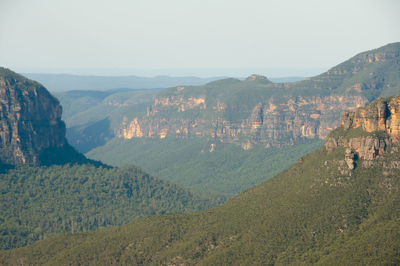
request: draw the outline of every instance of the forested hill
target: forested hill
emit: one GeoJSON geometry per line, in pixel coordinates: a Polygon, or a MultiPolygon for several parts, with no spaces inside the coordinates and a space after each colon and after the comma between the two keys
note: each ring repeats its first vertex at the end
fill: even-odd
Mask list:
{"type": "Polygon", "coordinates": [[[172,214],[139,219],[125,225],[82,234],[72,234],[56,236],[26,247],[0,253],[0,261],[4,264],[42,264],[52,265],[67,264],[71,265],[104,264],[186,265],[191,264],[214,265],[299,265],[308,264],[331,265],[400,265],[400,126],[400,96],[384,99],[379,99],[367,107],[343,114],[340,127],[329,135],[323,148],[302,158],[288,170],[234,198],[225,204],[214,209],[188,214],[172,214]]]}
{"type": "Polygon", "coordinates": [[[201,195],[189,191],[165,181],[160,180],[147,174],[138,168],[131,166],[118,169],[114,168],[110,169],[91,165],[65,165],[61,166],[39,167],[20,166],[0,175],[0,249],[6,249],[20,247],[56,233],[75,232],[87,231],[111,225],[119,225],[140,217],[166,213],[187,212],[209,208],[223,202],[224,198],[211,195],[201,195]]]}

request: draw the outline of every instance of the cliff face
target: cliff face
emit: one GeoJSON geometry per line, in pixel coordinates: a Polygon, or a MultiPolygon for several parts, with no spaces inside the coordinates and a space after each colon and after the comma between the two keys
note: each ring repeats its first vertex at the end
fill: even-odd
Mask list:
{"type": "MultiPolygon", "coordinates": [[[[381,95],[391,95],[400,93],[400,66],[398,60],[400,56],[400,43],[395,43],[378,49],[362,53],[318,76],[298,82],[277,84],[271,83],[265,76],[253,75],[242,81],[235,79],[229,79],[212,82],[203,86],[176,87],[165,90],[157,95],[144,116],[125,117],[119,129],[115,130],[115,135],[121,138],[175,138],[204,137],[215,143],[221,142],[236,143],[249,150],[253,144],[262,143],[267,147],[287,145],[304,138],[325,138],[331,130],[339,126],[340,113],[345,110],[353,111],[381,95]]],[[[363,122],[366,129],[371,130],[377,126],[383,128],[383,120],[389,106],[377,110],[382,119],[369,125],[367,120],[363,122]]],[[[393,124],[392,131],[399,130],[393,124]]],[[[361,123],[357,120],[353,123],[361,123]]]]}
{"type": "Polygon", "coordinates": [[[361,127],[364,131],[368,132],[381,131],[385,131],[391,138],[394,143],[400,144],[400,96],[396,96],[389,99],[385,99],[381,98],[376,100],[369,105],[365,108],[359,108],[354,112],[344,112],[341,118],[341,126],[346,130],[352,128],[356,128],[361,127]]]}
{"type": "Polygon", "coordinates": [[[38,83],[27,79],[7,69],[0,68],[0,161],[9,164],[30,164],[37,165],[42,163],[42,157],[44,152],[51,150],[61,150],[66,148],[70,148],[65,138],[65,124],[61,119],[62,109],[57,99],[52,96],[45,88],[38,83]]]}
{"type": "Polygon", "coordinates": [[[371,161],[388,151],[393,152],[397,152],[400,144],[400,95],[389,98],[380,98],[363,108],[359,108],[353,112],[346,111],[342,115],[340,125],[342,126],[330,134],[325,143],[326,149],[329,153],[335,151],[338,147],[342,147],[346,149],[346,162],[351,170],[358,158],[364,159],[363,164],[365,167],[374,163],[371,161]]]}
{"type": "Polygon", "coordinates": [[[209,103],[206,96],[194,98],[170,97],[156,98],[153,105],[149,109],[148,113],[143,117],[136,117],[129,121],[126,117],[117,135],[126,139],[146,137],[153,138],[163,138],[170,136],[175,138],[198,137],[205,137],[218,142],[238,142],[245,148],[250,148],[249,144],[264,143],[268,147],[291,143],[302,138],[325,138],[330,131],[339,125],[334,119],[335,115],[346,109],[354,109],[365,104],[367,100],[360,96],[317,96],[305,97],[301,96],[292,98],[282,96],[284,102],[271,99],[257,103],[252,108],[243,118],[235,119],[229,119],[231,109],[244,109],[243,105],[230,106],[222,101],[218,101],[209,103]],[[168,116],[164,115],[173,112],[179,114],[176,116],[168,116]],[[194,116],[181,114],[186,111],[190,112],[194,116]],[[204,114],[211,113],[209,117],[204,114]]]}

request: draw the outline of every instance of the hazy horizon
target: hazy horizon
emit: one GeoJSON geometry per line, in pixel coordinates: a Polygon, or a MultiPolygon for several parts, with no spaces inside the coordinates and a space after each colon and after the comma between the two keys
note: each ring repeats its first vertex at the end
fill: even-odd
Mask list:
{"type": "Polygon", "coordinates": [[[268,1],[254,0],[245,1],[225,0],[203,1],[194,0],[96,1],[2,0],[0,4],[0,61],[2,66],[21,72],[44,73],[63,73],[88,75],[187,76],[244,76],[254,73],[262,74],[271,77],[296,76],[311,76],[316,75],[336,65],[361,52],[379,47],[400,40],[400,17],[397,13],[400,8],[400,2],[393,0],[374,1],[370,0],[307,1],[275,0],[268,1]]]}
{"type": "Polygon", "coordinates": [[[17,68],[13,71],[23,74],[41,74],[64,75],[95,76],[103,76],[118,77],[133,76],[151,78],[163,76],[174,77],[198,77],[202,78],[219,77],[227,77],[244,78],[253,74],[258,74],[266,76],[270,78],[299,77],[312,77],[325,72],[327,68],[300,69],[259,68],[201,68],[165,69],[136,69],[126,68],[122,69],[116,68],[84,68],[82,69],[76,68],[17,68]]]}

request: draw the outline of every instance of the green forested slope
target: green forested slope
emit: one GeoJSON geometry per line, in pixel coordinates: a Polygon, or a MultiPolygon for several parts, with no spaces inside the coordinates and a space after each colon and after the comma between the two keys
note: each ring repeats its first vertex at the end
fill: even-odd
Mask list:
{"type": "Polygon", "coordinates": [[[195,213],[164,215],[140,219],[126,225],[87,233],[62,235],[47,239],[27,247],[0,253],[2,264],[24,263],[53,265],[60,264],[80,265],[85,264],[145,264],[149,265],[172,264],[231,265],[288,265],[316,264],[327,265],[395,265],[400,263],[400,169],[387,167],[392,162],[400,162],[400,153],[394,149],[374,160],[374,164],[369,167],[363,167],[363,159],[358,159],[359,166],[349,172],[340,172],[345,152],[342,147],[329,154],[322,148],[305,157],[289,169],[269,180],[239,195],[220,207],[195,213]]]}
{"type": "Polygon", "coordinates": [[[291,146],[267,149],[262,145],[255,146],[250,150],[244,150],[239,146],[231,144],[217,144],[212,152],[209,152],[210,144],[206,139],[193,138],[189,139],[139,139],[133,140],[115,139],[100,147],[88,153],[88,156],[115,166],[121,166],[129,164],[139,165],[151,174],[192,189],[222,193],[228,196],[232,196],[262,182],[286,169],[302,156],[315,150],[323,143],[319,140],[310,140],[291,146]]]}
{"type": "Polygon", "coordinates": [[[211,207],[222,202],[224,198],[196,194],[177,186],[153,177],[133,166],[121,168],[111,168],[96,167],[92,165],[66,165],[62,166],[36,167],[19,167],[11,169],[0,175],[0,249],[19,247],[47,237],[53,233],[74,232],[93,230],[101,227],[125,223],[135,218],[164,213],[192,211],[211,207]]]}

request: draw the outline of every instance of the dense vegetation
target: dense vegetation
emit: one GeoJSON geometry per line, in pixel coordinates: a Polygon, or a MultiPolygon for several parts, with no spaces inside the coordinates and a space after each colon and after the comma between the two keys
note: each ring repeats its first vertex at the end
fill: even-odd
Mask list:
{"type": "Polygon", "coordinates": [[[64,165],[62,166],[38,167],[18,167],[14,169],[10,169],[0,175],[0,249],[6,249],[19,247],[47,237],[52,234],[57,233],[87,231],[110,225],[116,225],[125,223],[135,218],[164,213],[194,211],[211,207],[223,201],[224,197],[214,197],[210,195],[202,195],[193,193],[177,186],[153,177],[133,166],[118,169],[112,168],[96,167],[92,165],[64,165]]]}
{"type": "Polygon", "coordinates": [[[339,148],[329,154],[322,148],[317,151],[304,157],[294,166],[275,177],[241,194],[220,207],[190,214],[174,214],[150,217],[137,220],[125,225],[88,233],[63,235],[50,238],[27,247],[0,253],[1,261],[5,263],[25,263],[36,264],[45,263],[49,265],[64,264],[76,265],[89,264],[193,264],[224,265],[241,264],[252,265],[311,264],[315,263],[323,265],[396,265],[400,263],[400,170],[384,168],[381,163],[400,160],[400,152],[386,154],[375,160],[375,164],[368,168],[358,167],[349,174],[343,174],[337,169],[344,157],[344,148],[339,148]]]}
{"type": "Polygon", "coordinates": [[[210,191],[221,193],[231,196],[239,193],[270,178],[284,170],[294,163],[300,157],[317,149],[323,142],[318,140],[311,140],[291,146],[267,149],[262,145],[258,145],[250,150],[244,150],[239,146],[232,144],[218,144],[213,148],[213,152],[209,153],[210,145],[205,139],[196,138],[192,139],[136,139],[132,140],[116,139],[90,152],[88,156],[116,166],[131,164],[139,165],[148,172],[154,175],[192,189],[210,191]]]}

